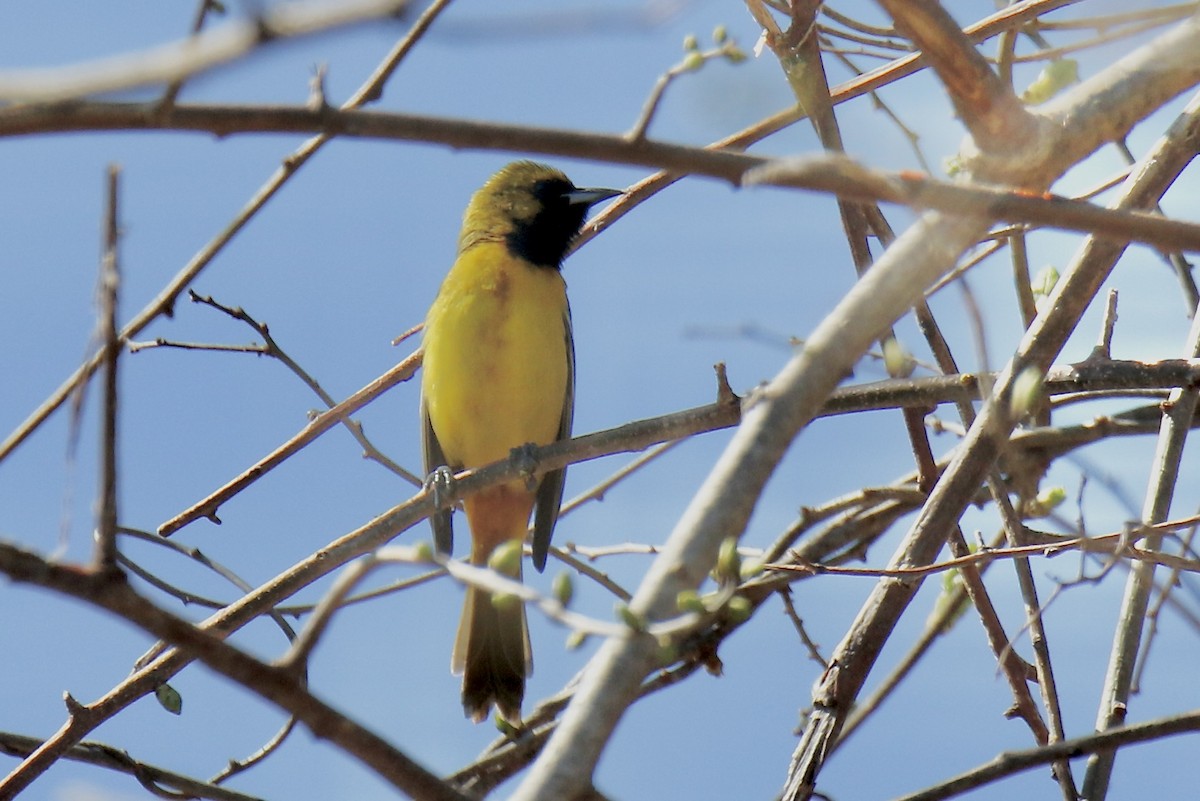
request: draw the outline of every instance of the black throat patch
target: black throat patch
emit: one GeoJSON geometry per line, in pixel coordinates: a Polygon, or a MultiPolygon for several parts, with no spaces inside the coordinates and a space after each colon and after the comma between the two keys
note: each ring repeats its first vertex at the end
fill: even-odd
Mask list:
{"type": "Polygon", "coordinates": [[[536,183],[533,193],[539,202],[539,210],[531,219],[515,221],[514,229],[506,236],[506,244],[511,253],[538,266],[559,269],[569,246],[582,227],[587,211],[587,204],[571,203],[566,195],[576,188],[569,182],[556,179],[549,179],[536,183]]]}

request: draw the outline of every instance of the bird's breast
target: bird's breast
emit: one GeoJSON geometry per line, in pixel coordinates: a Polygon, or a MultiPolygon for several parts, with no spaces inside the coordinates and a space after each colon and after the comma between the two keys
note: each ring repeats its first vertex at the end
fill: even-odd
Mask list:
{"type": "Polygon", "coordinates": [[[467,468],[506,458],[513,448],[527,443],[544,444],[555,441],[562,417],[569,379],[569,329],[565,284],[557,270],[533,266],[511,256],[501,243],[482,243],[460,255],[444,283],[426,321],[423,391],[430,419],[448,461],[467,468]]]}

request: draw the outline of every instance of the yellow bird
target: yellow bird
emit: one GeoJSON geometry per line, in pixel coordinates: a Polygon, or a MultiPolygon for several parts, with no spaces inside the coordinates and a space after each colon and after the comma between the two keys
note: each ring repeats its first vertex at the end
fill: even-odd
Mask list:
{"type": "MultiPolygon", "coordinates": [[[[611,189],[577,189],[560,170],[523,160],[504,167],[473,195],[465,213],[456,258],[425,320],[421,411],[424,458],[427,473],[445,465],[454,470],[478,467],[508,457],[514,448],[551,443],[570,436],[574,401],[574,352],[569,308],[560,266],[592,205],[622,193],[611,189]]],[[[462,700],[466,715],[478,723],[487,717],[493,703],[506,721],[519,724],[526,677],[533,671],[531,649],[523,604],[494,604],[489,593],[469,586],[450,665],[455,673],[463,673],[462,700]]],[[[471,563],[483,566],[497,547],[510,541],[524,542],[531,513],[536,509],[532,547],[534,566],[542,571],[563,493],[564,470],[547,472],[535,485],[520,478],[468,497],[463,503],[472,537],[471,563]]],[[[445,510],[431,519],[437,549],[452,552],[451,510],[445,510]]],[[[518,560],[513,578],[521,579],[518,560]]]]}

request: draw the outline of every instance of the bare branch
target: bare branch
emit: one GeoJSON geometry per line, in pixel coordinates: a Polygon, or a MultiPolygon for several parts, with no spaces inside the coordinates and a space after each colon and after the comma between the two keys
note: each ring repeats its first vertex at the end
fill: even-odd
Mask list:
{"type": "MultiPolygon", "coordinates": [[[[225,228],[196,253],[147,306],[122,328],[120,336],[123,341],[130,340],[161,315],[170,314],[178,297],[291,178],[331,137],[323,134],[311,139],[283,160],[281,167],[274,172],[225,228]]],[[[401,39],[343,107],[348,109],[361,107],[379,97],[386,82],[418,41],[422,38],[450,0],[434,0],[414,23],[406,36],[401,39]]],[[[69,397],[74,389],[87,381],[100,365],[102,354],[96,353],[78,368],[0,444],[0,462],[17,447],[69,397]]],[[[161,105],[156,109],[146,108],[147,116],[153,117],[165,112],[161,105]]],[[[172,105],[166,112],[173,115],[176,108],[172,105]]],[[[10,109],[0,109],[1,116],[10,109]]]]}
{"type": "MultiPolygon", "coordinates": [[[[212,801],[262,801],[261,799],[189,777],[136,760],[125,751],[99,742],[83,742],[72,747],[62,756],[66,759],[129,774],[150,791],[161,794],[169,788],[193,798],[208,799],[212,801]]],[[[7,732],[0,732],[0,752],[16,757],[25,758],[35,751],[43,742],[39,739],[7,732]]]]}
{"type": "Polygon", "coordinates": [[[110,164],[107,176],[105,236],[98,291],[99,299],[99,331],[104,364],[104,378],[101,482],[96,540],[95,567],[100,572],[115,570],[117,561],[118,489],[117,431],[118,427],[118,365],[121,348],[117,329],[120,270],[118,247],[120,233],[118,208],[120,168],[110,164]]]}
{"type": "Polygon", "coordinates": [[[224,25],[217,29],[138,53],[129,53],[89,63],[34,70],[0,72],[0,100],[30,102],[52,102],[161,84],[173,84],[243,57],[259,47],[272,41],[312,35],[340,27],[396,15],[409,4],[409,0],[355,0],[333,4],[321,2],[294,3],[269,6],[254,18],[224,25]]]}
{"type": "Polygon", "coordinates": [[[1035,142],[1038,134],[1036,120],[1023,106],[1010,87],[993,72],[985,59],[936,0],[879,0],[881,4],[893,19],[897,28],[916,44],[922,55],[937,73],[956,110],[982,150],[992,155],[1018,153],[1035,142]]]}
{"type": "MultiPolygon", "coordinates": [[[[1097,729],[1102,731],[1124,723],[1128,707],[1134,671],[1151,594],[1154,589],[1154,563],[1140,563],[1134,566],[1128,576],[1097,718],[1097,729]]],[[[1168,517],[1179,474],[1185,440],[1200,397],[1200,391],[1195,386],[1175,390],[1163,406],[1162,422],[1142,515],[1145,524],[1159,523],[1168,517]]],[[[1083,789],[1085,797],[1099,801],[1106,797],[1116,753],[1105,749],[1089,758],[1083,789]]],[[[1200,355],[1200,313],[1196,313],[1185,350],[1191,355],[1200,355]]],[[[1160,537],[1150,537],[1144,547],[1156,552],[1161,546],[1160,537]]],[[[1200,116],[1200,96],[1190,107],[1193,114],[1200,116]]]]}
{"type": "MultiPolygon", "coordinates": [[[[119,574],[93,572],[50,562],[14,546],[0,543],[0,570],[14,581],[33,584],[89,603],[113,613],[156,636],[182,647],[187,654],[299,718],[317,735],[334,742],[400,790],[414,797],[466,801],[464,797],[379,737],[314,697],[291,671],[263,663],[221,640],[217,635],[162,610],[134,592],[119,574]]],[[[0,793],[14,791],[11,786],[0,786],[0,793]]]]}
{"type": "Polygon", "coordinates": [[[896,801],[939,801],[1025,770],[1080,755],[1194,731],[1200,729],[1200,712],[1192,712],[1112,729],[1100,733],[1058,742],[1034,749],[1004,753],[989,763],[931,788],[896,799],[896,801]]]}
{"type": "MultiPolygon", "coordinates": [[[[1028,367],[1043,372],[1049,360],[1055,357],[1124,247],[1090,239],[1048,301],[1048,313],[1039,315],[1001,376],[984,410],[974,422],[954,461],[938,481],[925,507],[893,558],[892,566],[921,565],[931,562],[996,459],[1015,423],[1009,407],[1014,380],[1028,367]]],[[[813,692],[814,711],[794,756],[785,793],[787,799],[807,798],[813,791],[816,776],[843,721],[887,637],[919,586],[919,582],[884,578],[878,584],[832,658],[832,665],[813,692]]],[[[1156,201],[1197,151],[1195,138],[1200,135],[1200,116],[1191,111],[1143,162],[1144,168],[1131,177],[1119,208],[1143,208],[1156,201]]],[[[1076,103],[1105,87],[1112,105],[1122,105],[1126,86],[1139,85],[1164,62],[1186,57],[1181,50],[1161,48],[1200,36],[1200,22],[1187,22],[1097,76],[1086,90],[1072,94],[1076,103]],[[1136,75],[1128,71],[1133,64],[1140,64],[1145,72],[1136,75]]],[[[1040,162],[1027,164],[1023,173],[1008,180],[1044,186],[1055,176],[1063,161],[1054,153],[1058,148],[1047,141],[1039,151],[1046,154],[1040,162]]],[[[964,223],[938,220],[928,213],[923,219],[933,226],[920,234],[958,244],[964,223]]],[[[1063,111],[1064,122],[1087,114],[1072,116],[1063,111]]]]}

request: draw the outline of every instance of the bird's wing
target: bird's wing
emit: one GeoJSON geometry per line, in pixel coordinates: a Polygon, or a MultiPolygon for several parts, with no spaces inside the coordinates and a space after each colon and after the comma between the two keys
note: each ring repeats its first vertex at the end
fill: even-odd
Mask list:
{"type": "MultiPolygon", "coordinates": [[[[565,477],[565,467],[544,474],[537,495],[532,548],[532,562],[539,572],[543,571],[547,560],[548,551],[564,493],[565,477]]],[[[567,382],[557,440],[568,439],[571,435],[574,407],[575,371],[575,358],[570,310],[568,305],[564,313],[565,344],[567,359],[567,382]]]]}
{"type": "MultiPolygon", "coordinates": [[[[420,405],[422,444],[425,471],[427,476],[440,467],[447,466],[447,461],[433,428],[424,397],[420,405]]],[[[435,546],[439,552],[448,555],[453,551],[452,507],[434,512],[429,519],[433,530],[435,546]]]]}

